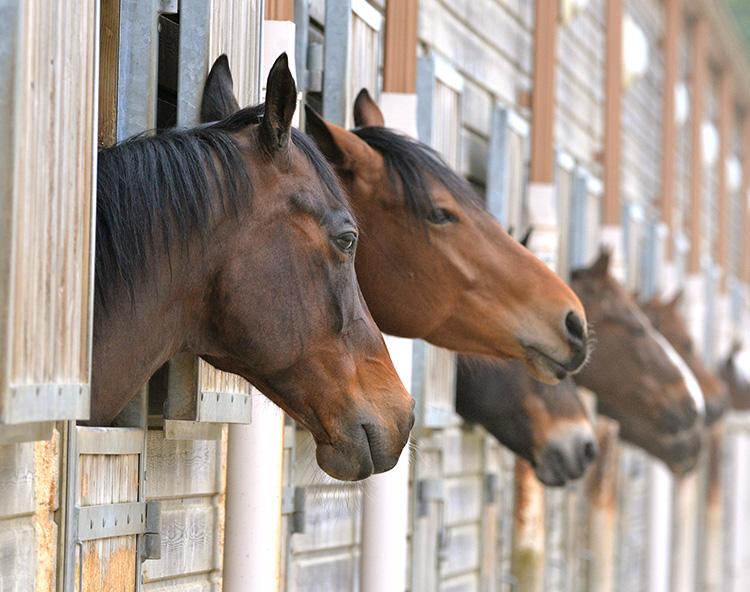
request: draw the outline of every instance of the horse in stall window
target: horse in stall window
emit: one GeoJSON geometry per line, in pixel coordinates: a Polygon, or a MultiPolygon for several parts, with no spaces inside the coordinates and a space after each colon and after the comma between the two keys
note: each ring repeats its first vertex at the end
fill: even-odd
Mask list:
{"type": "Polygon", "coordinates": [[[589,362],[576,377],[576,383],[596,393],[599,412],[620,423],[620,434],[623,439],[661,460],[676,474],[688,473],[696,465],[700,451],[703,422],[699,420],[697,384],[693,384],[669,351],[670,346],[654,328],[628,292],[609,272],[610,254],[604,250],[590,267],[573,270],[571,286],[583,302],[595,333],[596,347],[589,362]]]}
{"type": "Polygon", "coordinates": [[[333,171],[309,138],[290,127],[298,96],[285,56],[280,56],[269,73],[265,106],[242,110],[217,124],[132,139],[98,154],[97,239],[92,385],[92,421],[96,425],[108,425],[156,370],[177,352],[194,352],[218,368],[242,376],[313,433],[320,468],[338,479],[353,480],[390,469],[397,461],[413,423],[413,401],[396,374],[380,332],[369,313],[355,278],[354,255],[360,230],[333,171]]]}
{"type": "Polygon", "coordinates": [[[591,421],[572,378],[568,377],[556,385],[548,385],[532,379],[523,365],[519,361],[498,362],[458,355],[456,395],[456,411],[467,421],[481,425],[502,444],[531,464],[539,481],[548,486],[559,487],[579,478],[596,458],[598,446],[591,421]]]}
{"type": "MultiPolygon", "coordinates": [[[[547,382],[557,382],[580,368],[586,358],[588,344],[585,313],[577,297],[565,283],[511,237],[484,208],[466,181],[445,164],[437,153],[424,144],[383,127],[367,127],[351,132],[326,122],[308,108],[307,115],[308,130],[339,175],[361,227],[362,239],[355,262],[358,280],[368,306],[381,331],[397,336],[424,339],[438,346],[469,353],[524,360],[532,374],[547,382]]],[[[229,115],[240,108],[233,94],[231,74],[223,61],[215,63],[204,88],[202,119],[209,122],[229,115]]]]}
{"type": "Polygon", "coordinates": [[[642,308],[653,325],[671,344],[688,365],[694,374],[702,390],[705,401],[705,423],[709,426],[716,422],[725,412],[729,404],[729,392],[726,384],[716,374],[706,367],[694,349],[693,341],[684,319],[679,310],[683,292],[679,292],[671,301],[663,302],[656,298],[642,304],[642,308]]]}

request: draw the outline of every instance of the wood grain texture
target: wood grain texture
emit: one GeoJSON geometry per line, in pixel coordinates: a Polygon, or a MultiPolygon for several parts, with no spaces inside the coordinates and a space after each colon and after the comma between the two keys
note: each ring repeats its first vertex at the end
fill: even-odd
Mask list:
{"type": "Polygon", "coordinates": [[[15,162],[12,194],[3,198],[15,201],[13,225],[14,233],[11,268],[16,272],[12,290],[11,352],[0,352],[0,364],[10,363],[10,384],[82,384],[88,380],[91,274],[90,230],[92,207],[94,135],[94,75],[96,63],[94,0],[79,1],[65,0],[49,4],[40,0],[22,2],[24,13],[19,60],[20,68],[16,90],[19,101],[16,111],[18,130],[12,150],[15,162]]]}
{"type": "MultiPolygon", "coordinates": [[[[84,542],[81,551],[83,580],[81,589],[85,592],[136,592],[137,558],[136,536],[117,537],[84,542]]],[[[137,501],[139,476],[138,463],[139,455],[87,455],[80,455],[79,466],[78,505],[84,506],[137,501]]],[[[78,580],[79,567],[76,565],[76,587],[81,585],[78,580]]]]}
{"type": "Polygon", "coordinates": [[[10,517],[18,515],[33,513],[35,508],[33,478],[34,480],[34,443],[24,443],[0,446],[0,517],[10,517]]]}
{"type": "Polygon", "coordinates": [[[98,115],[99,119],[98,138],[98,144],[100,148],[111,146],[116,142],[117,110],[117,94],[118,76],[120,12],[120,0],[101,0],[99,75],[98,115]]]}
{"type": "Polygon", "coordinates": [[[290,21],[294,21],[294,0],[266,0],[265,5],[265,19],[269,20],[290,21]]]}
{"type": "Polygon", "coordinates": [[[0,589],[4,592],[28,592],[35,589],[36,536],[32,516],[7,520],[0,520],[0,589]]]}
{"type": "Polygon", "coordinates": [[[532,88],[531,164],[530,169],[530,183],[550,183],[554,181],[555,162],[554,129],[556,91],[555,86],[556,80],[558,13],[558,3],[544,0],[536,0],[536,20],[534,30],[534,54],[532,88]]]}
{"type": "Polygon", "coordinates": [[[146,452],[146,495],[148,499],[178,498],[199,495],[212,495],[219,492],[220,486],[218,477],[220,460],[220,442],[214,441],[166,440],[162,431],[150,430],[147,435],[146,452]]]}
{"type": "Polygon", "coordinates": [[[620,167],[622,132],[621,112],[623,85],[622,62],[622,29],[623,11],[622,0],[611,0],[607,3],[606,17],[605,107],[604,148],[604,187],[603,224],[608,225],[617,225],[620,221],[620,200],[621,182],[620,167]]]}
{"type": "Polygon", "coordinates": [[[387,0],[386,5],[386,20],[383,77],[383,88],[384,92],[409,93],[416,93],[417,38],[418,22],[417,18],[418,10],[418,0],[387,0]]]}
{"type": "Polygon", "coordinates": [[[690,139],[691,147],[691,172],[692,176],[689,193],[689,227],[690,249],[688,259],[688,272],[697,274],[701,269],[702,242],[703,190],[703,169],[702,127],[706,102],[706,89],[709,75],[707,49],[709,30],[705,19],[699,18],[694,24],[690,34],[692,50],[691,59],[692,74],[690,83],[691,97],[690,139]]]}

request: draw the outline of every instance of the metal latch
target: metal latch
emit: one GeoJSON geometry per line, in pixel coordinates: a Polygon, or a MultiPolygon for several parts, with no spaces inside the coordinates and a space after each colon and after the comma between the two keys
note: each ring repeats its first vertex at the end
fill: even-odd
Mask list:
{"type": "Polygon", "coordinates": [[[76,507],[78,518],[77,523],[78,541],[80,542],[124,536],[142,535],[141,559],[159,559],[161,544],[160,534],[161,520],[160,502],[152,501],[150,502],[133,502],[76,507]]]}
{"type": "Polygon", "coordinates": [[[484,477],[484,488],[483,486],[484,501],[485,505],[491,505],[496,503],[499,483],[499,476],[495,473],[487,473],[484,477]]]}
{"type": "Polygon", "coordinates": [[[282,495],[282,514],[290,517],[290,534],[305,533],[306,505],[306,493],[304,487],[297,487],[289,486],[283,488],[282,495]]]}
{"type": "Polygon", "coordinates": [[[418,480],[416,489],[417,509],[417,516],[424,517],[428,515],[430,502],[444,502],[444,489],[442,480],[431,479],[418,480]]]}

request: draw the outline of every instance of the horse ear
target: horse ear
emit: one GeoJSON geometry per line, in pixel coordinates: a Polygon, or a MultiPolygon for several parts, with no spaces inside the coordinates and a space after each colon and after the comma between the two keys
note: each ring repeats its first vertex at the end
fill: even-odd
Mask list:
{"type": "Polygon", "coordinates": [[[306,131],[314,140],[328,161],[333,165],[339,167],[343,167],[347,160],[344,153],[336,141],[330,128],[328,123],[319,116],[309,105],[305,105],[306,123],[306,131]]]}
{"type": "Polygon", "coordinates": [[[384,117],[380,109],[370,95],[366,88],[362,88],[356,98],[354,105],[354,121],[356,127],[385,127],[384,117]]]}
{"type": "Polygon", "coordinates": [[[267,81],[264,114],[259,130],[261,143],[270,154],[274,154],[288,150],[291,131],[292,119],[296,108],[297,96],[296,86],[288,65],[288,59],[286,53],[282,53],[275,61],[269,73],[267,81]]]}
{"type": "Polygon", "coordinates": [[[217,58],[212,67],[205,83],[202,98],[200,116],[203,123],[221,120],[238,111],[240,107],[233,93],[233,80],[226,53],[217,58]]]}
{"type": "Polygon", "coordinates": [[[611,254],[608,248],[602,247],[597,259],[588,270],[594,275],[598,277],[606,277],[608,273],[609,269],[611,254]]]}
{"type": "Polygon", "coordinates": [[[521,245],[527,248],[528,248],[529,242],[534,230],[534,226],[529,226],[525,234],[521,239],[520,241],[519,241],[521,245]]]}

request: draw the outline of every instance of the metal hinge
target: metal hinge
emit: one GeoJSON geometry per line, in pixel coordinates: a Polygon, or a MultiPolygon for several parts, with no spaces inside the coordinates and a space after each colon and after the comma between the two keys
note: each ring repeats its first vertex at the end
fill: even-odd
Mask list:
{"type": "Polygon", "coordinates": [[[442,480],[434,479],[424,479],[418,481],[416,489],[417,509],[417,516],[423,517],[428,515],[430,502],[444,502],[444,486],[442,480]]]}
{"type": "Polygon", "coordinates": [[[498,474],[494,473],[487,473],[484,477],[483,492],[485,505],[493,505],[497,500],[499,478],[498,474]]]}
{"type": "Polygon", "coordinates": [[[282,514],[290,517],[290,534],[305,533],[306,503],[306,493],[304,487],[297,487],[289,486],[283,488],[282,495],[282,514]]]}
{"type": "Polygon", "coordinates": [[[160,532],[161,526],[161,512],[160,503],[155,501],[148,502],[133,502],[76,507],[77,516],[77,538],[80,542],[126,536],[141,535],[141,559],[159,559],[161,546],[160,532]]]}

